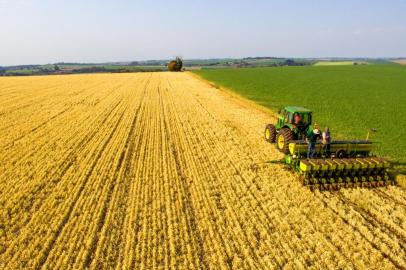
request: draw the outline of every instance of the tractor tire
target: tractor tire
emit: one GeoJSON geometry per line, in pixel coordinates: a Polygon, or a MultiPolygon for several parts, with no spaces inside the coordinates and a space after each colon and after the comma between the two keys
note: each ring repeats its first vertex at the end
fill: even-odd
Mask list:
{"type": "Polygon", "coordinates": [[[276,141],[276,129],[274,125],[272,124],[268,124],[265,129],[264,136],[266,141],[268,141],[270,143],[275,143],[276,141]]]}
{"type": "Polygon", "coordinates": [[[279,151],[285,154],[289,154],[289,144],[293,139],[293,134],[291,130],[287,128],[282,128],[276,137],[276,146],[279,151]]]}

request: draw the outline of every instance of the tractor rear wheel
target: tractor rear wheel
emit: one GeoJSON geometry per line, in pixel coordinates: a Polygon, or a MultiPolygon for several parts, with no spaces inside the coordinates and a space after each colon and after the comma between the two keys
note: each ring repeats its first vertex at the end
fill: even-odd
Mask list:
{"type": "Polygon", "coordinates": [[[272,124],[268,124],[265,129],[265,133],[264,134],[265,140],[269,142],[270,143],[275,143],[276,139],[276,129],[274,125],[272,124]]]}
{"type": "Polygon", "coordinates": [[[291,130],[287,128],[282,128],[276,137],[276,143],[277,149],[281,152],[285,154],[289,154],[289,144],[293,139],[293,134],[291,130]]]}

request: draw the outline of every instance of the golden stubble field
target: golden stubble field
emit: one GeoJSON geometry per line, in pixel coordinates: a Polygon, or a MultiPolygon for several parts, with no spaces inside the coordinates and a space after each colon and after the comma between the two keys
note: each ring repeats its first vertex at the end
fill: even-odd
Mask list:
{"type": "Polygon", "coordinates": [[[140,269],[163,268],[196,269],[394,269],[406,268],[406,192],[397,186],[372,190],[358,189],[329,193],[312,192],[301,186],[297,178],[279,165],[266,162],[282,156],[262,139],[263,126],[272,118],[248,103],[236,99],[186,73],[140,73],[10,78],[0,78],[0,269],[140,269]]]}

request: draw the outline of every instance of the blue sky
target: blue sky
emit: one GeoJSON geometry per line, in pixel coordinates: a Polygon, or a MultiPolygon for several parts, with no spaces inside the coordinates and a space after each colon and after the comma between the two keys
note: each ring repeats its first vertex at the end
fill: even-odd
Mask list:
{"type": "Polygon", "coordinates": [[[162,1],[88,0],[84,1],[74,0],[67,1],[57,0],[0,0],[0,65],[28,64],[33,63],[40,64],[58,62],[90,62],[123,61],[154,59],[166,59],[179,55],[185,58],[211,58],[257,56],[302,57],[391,57],[406,56],[406,1],[401,0],[379,1],[350,0],[334,1],[330,0],[242,1],[221,0],[191,1],[162,1]]]}

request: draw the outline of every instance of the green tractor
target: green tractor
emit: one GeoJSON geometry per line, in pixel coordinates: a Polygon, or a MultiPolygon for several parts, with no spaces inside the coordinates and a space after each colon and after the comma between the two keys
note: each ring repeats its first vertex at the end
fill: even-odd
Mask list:
{"type": "Polygon", "coordinates": [[[285,154],[289,154],[289,142],[297,140],[305,140],[308,133],[312,131],[312,112],[306,108],[294,106],[289,106],[280,111],[279,114],[278,119],[276,124],[268,124],[265,129],[265,140],[271,143],[275,143],[278,150],[285,154]]]}

